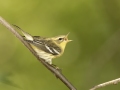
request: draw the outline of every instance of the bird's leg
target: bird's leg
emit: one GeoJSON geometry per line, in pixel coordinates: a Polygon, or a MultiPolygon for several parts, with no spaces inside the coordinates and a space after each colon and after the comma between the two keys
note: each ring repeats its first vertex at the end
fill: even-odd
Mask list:
{"type": "Polygon", "coordinates": [[[50,65],[56,69],[59,69],[59,67],[58,67],[54,64],[52,64],[50,65]]]}
{"type": "MultiPolygon", "coordinates": [[[[51,64],[51,66],[57,70],[61,73],[62,73],[62,71],[59,67],[54,64],[51,64]]],[[[54,74],[56,77],[58,80],[58,76],[55,74],[54,74]]]]}
{"type": "Polygon", "coordinates": [[[62,71],[59,67],[54,64],[51,64],[51,66],[57,70],[59,70],[61,73],[62,71]]]}
{"type": "Polygon", "coordinates": [[[45,62],[49,64],[51,66],[57,70],[59,70],[61,72],[62,71],[59,67],[54,64],[53,65],[51,60],[45,60],[45,62]]]}

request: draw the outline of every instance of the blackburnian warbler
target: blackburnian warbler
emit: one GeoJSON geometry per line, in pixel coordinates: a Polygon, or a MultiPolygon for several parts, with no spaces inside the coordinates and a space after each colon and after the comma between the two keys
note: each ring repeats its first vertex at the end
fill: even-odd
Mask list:
{"type": "Polygon", "coordinates": [[[60,56],[63,54],[67,43],[71,41],[73,40],[68,40],[68,37],[69,33],[66,35],[61,35],[49,38],[42,37],[38,36],[33,36],[29,34],[26,32],[25,32],[19,27],[15,25],[14,26],[21,30],[24,36],[25,41],[30,44],[30,45],[39,57],[45,60],[47,63],[52,64],[52,59],[60,56]]]}

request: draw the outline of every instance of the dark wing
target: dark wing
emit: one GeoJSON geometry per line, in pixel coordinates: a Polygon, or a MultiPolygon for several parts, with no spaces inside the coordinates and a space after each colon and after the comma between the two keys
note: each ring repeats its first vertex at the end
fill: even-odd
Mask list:
{"type": "Polygon", "coordinates": [[[47,53],[49,53],[55,55],[59,55],[61,52],[61,48],[58,47],[55,43],[51,42],[51,40],[37,39],[32,40],[34,41],[25,40],[28,42],[32,44],[37,47],[37,48],[42,50],[46,52],[47,53]]]}

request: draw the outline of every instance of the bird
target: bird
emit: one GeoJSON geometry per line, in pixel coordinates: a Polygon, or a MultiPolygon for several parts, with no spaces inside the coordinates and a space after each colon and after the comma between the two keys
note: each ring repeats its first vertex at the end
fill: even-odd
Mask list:
{"type": "Polygon", "coordinates": [[[68,37],[69,33],[65,35],[60,35],[48,38],[49,37],[34,36],[33,36],[26,32],[16,25],[13,26],[17,27],[20,31],[21,29],[21,31],[23,35],[24,40],[29,44],[39,57],[45,60],[45,62],[46,62],[51,65],[52,65],[52,61],[53,59],[61,56],[64,52],[66,46],[68,42],[70,42],[73,40],[69,40],[68,37]]]}

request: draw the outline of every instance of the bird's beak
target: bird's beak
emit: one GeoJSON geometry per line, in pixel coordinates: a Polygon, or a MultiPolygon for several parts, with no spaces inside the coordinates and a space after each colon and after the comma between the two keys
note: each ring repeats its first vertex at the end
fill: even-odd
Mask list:
{"type": "Polygon", "coordinates": [[[68,40],[68,36],[70,33],[70,32],[66,35],[65,39],[66,37],[67,42],[70,42],[74,40],[68,40]]]}
{"type": "Polygon", "coordinates": [[[66,42],[70,42],[74,40],[69,40],[66,42]]]}

